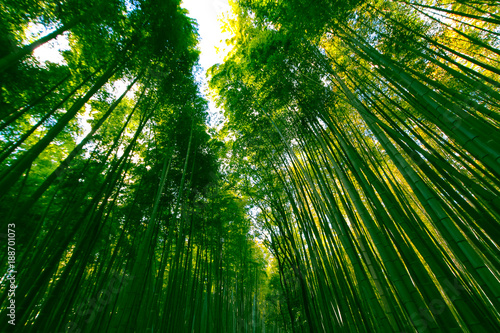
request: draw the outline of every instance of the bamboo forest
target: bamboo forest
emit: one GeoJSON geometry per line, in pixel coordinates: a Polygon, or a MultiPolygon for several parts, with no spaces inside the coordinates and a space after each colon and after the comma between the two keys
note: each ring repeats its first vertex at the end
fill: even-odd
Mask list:
{"type": "Polygon", "coordinates": [[[225,332],[265,333],[334,332],[453,332],[500,333],[500,2],[489,0],[229,0],[230,13],[219,22],[231,36],[225,42],[229,49],[221,61],[204,70],[200,65],[200,26],[180,0],[0,0],[0,332],[44,333],[225,332]],[[60,61],[38,59],[36,50],[65,41],[67,47],[59,51],[60,61]],[[220,110],[217,117],[210,104],[220,110]]]}

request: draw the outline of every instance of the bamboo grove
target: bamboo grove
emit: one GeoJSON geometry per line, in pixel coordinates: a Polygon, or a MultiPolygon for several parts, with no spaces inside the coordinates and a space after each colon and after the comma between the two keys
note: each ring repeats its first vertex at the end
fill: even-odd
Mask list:
{"type": "MultiPolygon", "coordinates": [[[[2,2],[2,100],[2,167],[1,171],[2,227],[7,233],[7,225],[15,225],[16,255],[15,327],[2,319],[0,331],[33,332],[211,332],[248,330],[262,323],[261,306],[265,263],[262,250],[249,234],[250,224],[245,212],[245,199],[236,197],[230,186],[223,184],[217,155],[224,145],[208,135],[206,128],[206,102],[199,92],[195,78],[198,53],[196,27],[177,1],[69,1],[64,2],[18,1],[2,2]],[[67,33],[71,49],[64,52],[65,65],[50,63],[43,66],[29,54],[33,45],[46,42],[43,37],[23,47],[19,40],[28,22],[62,26],[50,36],[67,33]],[[119,82],[126,87],[123,93],[113,93],[119,82]]],[[[2,288],[2,318],[7,318],[8,288],[2,288]]],[[[2,242],[2,269],[7,272],[7,251],[6,242],[2,242]]],[[[8,285],[7,275],[3,275],[2,286],[8,285]]]]}
{"type": "Polygon", "coordinates": [[[178,0],[60,0],[0,0],[0,171],[1,253],[0,332],[500,332],[500,131],[500,12],[495,1],[371,0],[367,1],[241,0],[232,3],[233,15],[226,27],[233,32],[232,50],[223,63],[209,69],[210,89],[226,117],[221,127],[208,127],[208,106],[196,82],[200,73],[197,25],[178,0]],[[63,63],[39,62],[32,51],[61,38],[69,40],[63,63]],[[48,31],[37,37],[27,33],[34,24],[48,31]],[[10,316],[14,298],[15,326],[10,316]],[[15,278],[15,294],[9,287],[15,278]]]}
{"type": "Polygon", "coordinates": [[[258,223],[280,270],[282,327],[291,332],[492,332],[500,330],[499,238],[499,88],[499,3],[454,1],[267,1],[241,0],[232,26],[235,31],[234,49],[223,65],[212,67],[211,84],[228,119],[225,130],[232,135],[234,169],[239,171],[242,187],[259,209],[258,223]]]}

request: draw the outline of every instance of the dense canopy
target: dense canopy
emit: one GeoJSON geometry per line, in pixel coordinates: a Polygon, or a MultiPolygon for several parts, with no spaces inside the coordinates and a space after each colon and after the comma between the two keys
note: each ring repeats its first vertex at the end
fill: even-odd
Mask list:
{"type": "Polygon", "coordinates": [[[208,70],[210,91],[225,117],[219,125],[209,121],[208,104],[197,79],[200,74],[197,24],[178,0],[0,0],[0,285],[0,332],[383,332],[500,332],[500,7],[494,1],[390,0],[236,0],[230,4],[235,15],[225,23],[234,32],[228,57],[208,70]],[[62,52],[63,62],[40,62],[32,51],[59,38],[68,39],[69,49],[62,52]],[[29,33],[36,27],[44,31],[37,37],[29,33]]]}

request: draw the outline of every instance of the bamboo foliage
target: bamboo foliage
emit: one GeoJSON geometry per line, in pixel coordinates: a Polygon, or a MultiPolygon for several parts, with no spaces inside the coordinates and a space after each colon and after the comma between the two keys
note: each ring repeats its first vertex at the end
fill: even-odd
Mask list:
{"type": "MultiPolygon", "coordinates": [[[[0,49],[0,203],[2,227],[16,225],[16,274],[4,259],[0,313],[6,319],[13,297],[7,286],[15,273],[16,326],[2,320],[0,331],[47,332],[494,332],[500,329],[500,286],[499,234],[500,208],[499,81],[498,9],[490,2],[408,1],[276,1],[241,0],[233,3],[233,48],[224,63],[209,69],[210,86],[226,117],[222,127],[207,129],[207,104],[197,86],[198,37],[195,25],[178,0],[160,1],[39,1],[32,9],[23,2],[2,1],[0,49]],[[70,50],[63,52],[65,63],[40,65],[30,54],[36,47],[62,34],[69,36],[70,50]],[[53,24],[56,30],[23,47],[24,30],[30,23],[53,24]],[[126,88],[114,94],[113,85],[126,88]]],[[[2,244],[0,257],[7,258],[8,246],[2,244]]]]}
{"type": "MultiPolygon", "coordinates": [[[[495,45],[495,9],[487,4],[462,4],[368,1],[352,5],[344,17],[326,5],[330,18],[320,15],[313,6],[302,16],[317,18],[306,22],[294,13],[301,2],[280,3],[273,7],[254,1],[241,1],[238,8],[240,30],[249,38],[236,38],[234,50],[224,65],[212,69],[212,86],[220,96],[220,104],[225,108],[230,128],[238,134],[236,153],[243,161],[252,155],[256,168],[243,168],[249,173],[253,189],[248,190],[261,212],[269,236],[268,245],[279,262],[280,279],[286,280],[288,272],[279,259],[296,258],[294,275],[302,294],[300,311],[288,305],[288,316],[282,319],[281,326],[306,331],[471,331],[491,331],[500,327],[498,296],[499,280],[497,226],[498,170],[498,51],[495,45]],[[436,19],[436,12],[450,20],[436,19]],[[305,323],[296,319],[305,315],[305,323]]],[[[283,298],[290,303],[288,285],[283,284],[283,298]]]]}
{"type": "MultiPolygon", "coordinates": [[[[217,157],[223,144],[206,133],[206,102],[199,93],[194,76],[197,64],[197,32],[178,1],[161,2],[145,0],[130,10],[122,0],[109,4],[97,0],[92,11],[98,11],[101,7],[119,9],[119,15],[111,11],[90,18],[86,3],[63,1],[61,12],[53,12],[49,3],[43,2],[43,17],[62,21],[63,27],[24,48],[15,48],[0,60],[5,91],[11,94],[2,95],[2,156],[1,175],[2,225],[16,224],[17,257],[16,326],[2,321],[0,331],[39,332],[151,332],[155,331],[182,332],[265,331],[263,303],[266,281],[264,252],[250,234],[249,218],[245,211],[245,198],[239,198],[225,184],[217,157]],[[67,64],[44,69],[31,64],[28,55],[34,47],[64,32],[70,34],[71,50],[64,54],[67,64]],[[40,96],[32,95],[27,88],[14,80],[30,71],[37,76],[56,76],[40,96]],[[85,110],[89,115],[90,130],[85,135],[77,119],[85,116],[85,110]],[[126,82],[126,89],[115,97],[110,88],[117,81],[126,82]],[[24,91],[22,98],[9,97],[15,91],[24,91]]],[[[8,288],[4,288],[0,297],[2,314],[8,313],[8,288]]],[[[11,12],[22,16],[25,8],[10,2],[5,2],[11,12]]],[[[3,285],[11,273],[4,268],[3,285]]]]}

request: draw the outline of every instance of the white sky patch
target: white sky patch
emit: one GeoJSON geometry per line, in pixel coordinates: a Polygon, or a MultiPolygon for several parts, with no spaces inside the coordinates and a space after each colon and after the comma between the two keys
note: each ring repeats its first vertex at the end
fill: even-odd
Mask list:
{"type": "MultiPolygon", "coordinates": [[[[62,65],[65,64],[65,61],[61,54],[61,51],[70,50],[69,42],[68,37],[68,32],[65,32],[54,39],[46,43],[35,49],[33,55],[40,63],[43,66],[46,61],[48,61],[62,65]]],[[[37,24],[29,23],[28,28],[26,31],[26,38],[23,42],[24,45],[28,44],[54,31],[57,28],[55,27],[47,29],[43,24],[37,24]]]]}
{"type": "Polygon", "coordinates": [[[201,91],[209,101],[209,126],[214,127],[221,124],[224,118],[221,111],[209,97],[207,80],[206,79],[206,72],[209,68],[218,63],[222,63],[225,57],[231,51],[231,46],[227,45],[226,40],[230,39],[234,36],[229,32],[222,32],[223,23],[220,21],[225,17],[232,17],[231,11],[228,0],[184,0],[180,6],[190,11],[187,15],[197,20],[200,38],[199,47],[201,52],[199,61],[203,71],[203,75],[199,78],[202,82],[201,91]]]}
{"type": "MultiPolygon", "coordinates": [[[[107,86],[107,91],[112,93],[113,99],[108,102],[111,103],[120,97],[126,90],[131,83],[133,81],[129,81],[131,80],[125,78],[125,79],[118,80],[112,83],[108,83],[107,86]]],[[[138,89],[138,85],[136,84],[127,92],[126,97],[133,100],[138,89]]]]}
{"type": "Polygon", "coordinates": [[[217,63],[222,63],[224,58],[230,50],[225,41],[233,36],[228,32],[222,32],[222,22],[220,22],[224,15],[229,15],[230,7],[227,0],[183,0],[181,6],[189,11],[188,16],[197,20],[200,39],[199,47],[201,51],[200,60],[200,65],[206,70],[217,63]]]}

